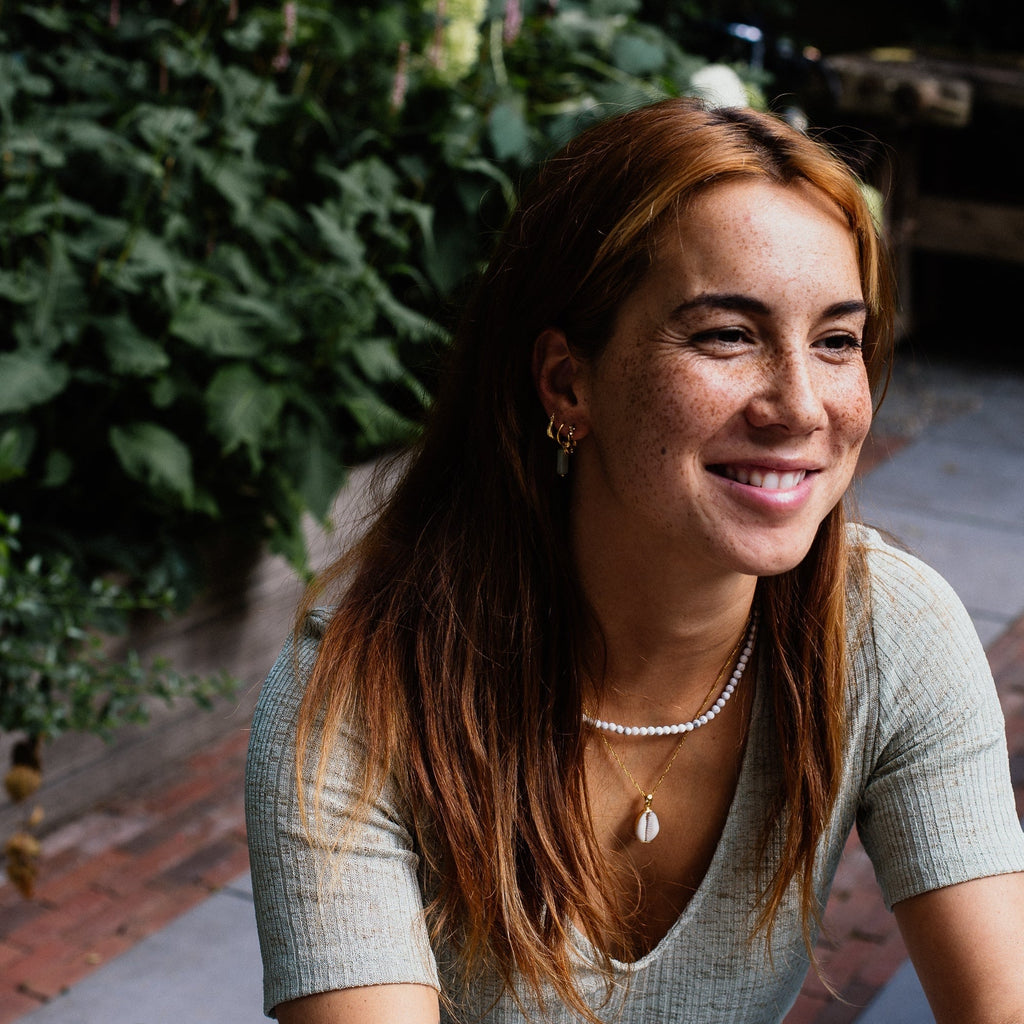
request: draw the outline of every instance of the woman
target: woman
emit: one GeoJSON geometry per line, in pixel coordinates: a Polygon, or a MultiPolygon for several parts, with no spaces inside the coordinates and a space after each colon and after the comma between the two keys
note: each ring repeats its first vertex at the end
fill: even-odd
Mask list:
{"type": "Polygon", "coordinates": [[[848,833],[856,822],[940,1021],[1024,1020],[1024,842],[1013,810],[999,708],[979,643],[959,602],[929,569],[844,519],[843,503],[889,354],[892,308],[884,256],[856,180],[837,158],[770,116],[673,100],[590,129],[547,165],[513,217],[458,336],[451,367],[423,439],[365,535],[319,586],[342,584],[334,612],[310,612],[269,678],[254,727],[249,780],[250,836],[269,1010],[285,1022],[467,1021],[780,1021],[798,993],[830,883],[848,833]]]}

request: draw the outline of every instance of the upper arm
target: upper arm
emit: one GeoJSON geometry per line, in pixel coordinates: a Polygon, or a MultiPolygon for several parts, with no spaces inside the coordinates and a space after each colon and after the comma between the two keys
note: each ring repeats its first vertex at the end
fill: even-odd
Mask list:
{"type": "Polygon", "coordinates": [[[300,647],[296,680],[295,659],[287,650],[268,677],[254,718],[247,770],[246,812],[255,907],[264,967],[264,1005],[267,1010],[313,994],[390,985],[409,985],[437,989],[439,981],[425,921],[418,856],[406,811],[393,786],[387,784],[365,808],[356,805],[365,744],[347,725],[339,732],[317,801],[312,763],[303,781],[307,807],[321,811],[304,823],[299,813],[294,744],[295,717],[302,694],[302,677],[316,653],[311,644],[300,647]]]}
{"type": "Polygon", "coordinates": [[[972,880],[915,896],[894,905],[894,913],[923,988],[939,1024],[968,1021],[974,1024],[1016,1024],[1024,1019],[1024,871],[972,880]]]}
{"type": "Polygon", "coordinates": [[[857,814],[858,832],[875,868],[887,905],[970,880],[1024,870],[1024,840],[1014,803],[1003,718],[996,689],[982,646],[963,606],[942,579],[913,559],[877,554],[872,564],[871,638],[858,665],[865,681],[851,692],[865,735],[862,747],[853,748],[862,775],[857,814]]]}
{"type": "Polygon", "coordinates": [[[389,984],[353,988],[300,998],[279,1005],[275,1011],[280,1024],[390,1024],[394,1021],[401,1021],[405,1024],[437,1024],[439,1017],[439,1005],[437,993],[429,986],[414,984],[389,984]]]}

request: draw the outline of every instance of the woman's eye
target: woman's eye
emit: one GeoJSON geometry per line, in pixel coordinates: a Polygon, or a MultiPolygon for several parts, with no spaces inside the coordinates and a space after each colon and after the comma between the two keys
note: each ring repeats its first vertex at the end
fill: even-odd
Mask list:
{"type": "Polygon", "coordinates": [[[858,350],[862,348],[862,343],[860,339],[855,336],[846,334],[834,334],[826,337],[817,342],[818,346],[825,349],[838,352],[850,350],[858,350]]]}
{"type": "Polygon", "coordinates": [[[694,336],[693,340],[700,344],[717,344],[725,346],[730,346],[740,344],[750,340],[747,332],[740,328],[724,328],[702,332],[694,336]]]}

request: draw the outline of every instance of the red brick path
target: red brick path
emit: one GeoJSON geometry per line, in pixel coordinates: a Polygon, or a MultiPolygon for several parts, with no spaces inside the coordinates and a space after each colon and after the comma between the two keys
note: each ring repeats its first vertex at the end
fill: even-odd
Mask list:
{"type": "Polygon", "coordinates": [[[8,883],[0,887],[0,1024],[16,1020],[165,925],[246,870],[248,865],[241,790],[247,734],[241,731],[221,741],[143,790],[136,788],[46,837],[37,892],[31,901],[23,900],[8,883]]]}
{"type": "MultiPolygon", "coordinates": [[[[9,1024],[163,926],[247,869],[241,789],[247,736],[243,732],[226,738],[145,789],[132,791],[46,837],[37,895],[25,902],[7,885],[0,885],[0,1024],[9,1024]]],[[[883,907],[867,856],[853,837],[841,863],[825,918],[825,934],[818,951],[835,996],[812,974],[808,979],[786,1024],[849,1024],[906,958],[893,918],[883,907]]],[[[989,654],[1004,707],[1019,814],[1024,814],[1024,621],[1019,620],[991,646],[989,654]]],[[[891,455],[900,445],[900,439],[876,438],[864,453],[862,473],[891,455]]]]}

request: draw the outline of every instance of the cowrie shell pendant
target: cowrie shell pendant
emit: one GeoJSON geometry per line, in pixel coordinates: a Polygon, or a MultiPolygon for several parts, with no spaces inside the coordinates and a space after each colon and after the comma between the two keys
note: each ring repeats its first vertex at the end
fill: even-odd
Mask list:
{"type": "Polygon", "coordinates": [[[649,807],[654,795],[646,795],[644,808],[636,819],[635,828],[636,838],[642,843],[650,843],[656,838],[660,831],[660,824],[657,814],[649,807]]]}

